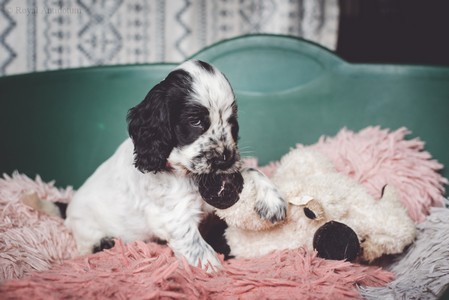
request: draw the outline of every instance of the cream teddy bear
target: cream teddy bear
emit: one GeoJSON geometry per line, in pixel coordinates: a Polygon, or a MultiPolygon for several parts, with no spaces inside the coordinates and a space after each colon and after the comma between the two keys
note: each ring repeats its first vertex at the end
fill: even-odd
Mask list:
{"type": "Polygon", "coordinates": [[[385,254],[394,254],[402,252],[415,238],[415,225],[400,202],[394,188],[386,185],[381,199],[377,200],[367,193],[364,187],[351,178],[336,171],[331,161],[318,152],[305,149],[294,149],[282,158],[271,179],[280,194],[286,202],[287,212],[284,220],[262,218],[260,212],[256,207],[257,200],[260,195],[247,172],[242,173],[244,185],[237,202],[228,208],[216,209],[216,214],[228,224],[225,236],[231,250],[231,255],[238,257],[252,257],[264,255],[274,250],[289,249],[301,247],[311,250],[317,250],[319,256],[324,258],[353,260],[358,259],[369,262],[385,254]]]}

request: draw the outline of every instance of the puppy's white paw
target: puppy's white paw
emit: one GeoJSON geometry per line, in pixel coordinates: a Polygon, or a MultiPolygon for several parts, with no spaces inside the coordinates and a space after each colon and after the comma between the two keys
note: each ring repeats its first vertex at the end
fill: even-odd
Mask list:
{"type": "Polygon", "coordinates": [[[256,213],[262,218],[267,220],[272,223],[276,223],[284,220],[286,216],[287,212],[287,205],[283,198],[280,196],[276,190],[266,190],[264,197],[263,195],[256,201],[255,208],[256,213]]]}
{"type": "Polygon", "coordinates": [[[209,273],[220,270],[222,267],[221,261],[218,258],[215,252],[209,252],[209,251],[202,256],[204,257],[199,258],[198,263],[200,263],[200,267],[204,270],[205,270],[209,273]]]}
{"type": "Polygon", "coordinates": [[[211,272],[219,270],[222,266],[221,262],[218,258],[216,253],[211,246],[206,243],[206,242],[202,240],[197,243],[191,244],[188,248],[184,248],[180,254],[185,257],[188,263],[193,266],[202,268],[203,270],[207,270],[207,272],[211,272]]]}
{"type": "Polygon", "coordinates": [[[252,172],[255,185],[257,192],[257,197],[254,208],[256,212],[261,218],[269,221],[272,223],[276,223],[281,221],[285,219],[287,212],[287,207],[288,205],[272,182],[265,175],[254,169],[250,169],[249,171],[252,172]]]}

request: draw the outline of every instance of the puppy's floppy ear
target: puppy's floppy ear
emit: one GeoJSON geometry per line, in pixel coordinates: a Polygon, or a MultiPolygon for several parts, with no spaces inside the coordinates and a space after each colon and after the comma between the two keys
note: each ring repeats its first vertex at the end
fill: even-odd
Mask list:
{"type": "Polygon", "coordinates": [[[166,88],[163,81],[151,89],[142,102],[133,108],[129,110],[127,118],[129,134],[133,141],[134,145],[135,167],[142,172],[157,172],[166,169],[166,162],[169,155],[174,146],[172,129],[170,119],[169,99],[167,97],[166,88]]]}

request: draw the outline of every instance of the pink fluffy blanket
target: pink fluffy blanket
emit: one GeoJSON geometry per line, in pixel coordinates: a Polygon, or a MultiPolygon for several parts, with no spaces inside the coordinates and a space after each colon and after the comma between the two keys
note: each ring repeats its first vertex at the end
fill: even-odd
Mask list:
{"type": "MultiPolygon", "coordinates": [[[[380,268],[318,258],[313,252],[307,252],[302,249],[280,251],[255,259],[233,259],[224,262],[222,271],[209,274],[176,258],[168,247],[150,243],[137,242],[126,245],[118,241],[113,249],[92,255],[81,257],[75,257],[75,244],[69,231],[65,228],[62,219],[41,214],[31,209],[22,202],[24,196],[34,192],[41,198],[52,201],[69,202],[74,192],[70,189],[57,189],[53,183],[44,183],[38,176],[34,181],[23,175],[17,173],[0,179],[0,283],[0,295],[5,299],[116,298],[130,298],[134,299],[165,298],[199,299],[203,298],[228,299],[239,297],[246,299],[266,298],[277,299],[337,299],[361,297],[357,285],[382,286],[393,280],[394,274],[380,268]]],[[[332,159],[338,170],[355,178],[377,197],[383,185],[392,184],[398,188],[403,202],[412,218],[419,224],[429,212],[430,206],[444,206],[444,186],[448,181],[437,172],[443,167],[423,149],[424,143],[417,139],[405,140],[407,130],[402,128],[393,132],[375,127],[371,127],[356,133],[343,129],[334,138],[322,137],[316,145],[307,146],[322,152],[332,159]]],[[[274,163],[262,168],[268,174],[276,167],[274,163]]],[[[250,160],[248,164],[257,165],[257,160],[250,160]]]]}

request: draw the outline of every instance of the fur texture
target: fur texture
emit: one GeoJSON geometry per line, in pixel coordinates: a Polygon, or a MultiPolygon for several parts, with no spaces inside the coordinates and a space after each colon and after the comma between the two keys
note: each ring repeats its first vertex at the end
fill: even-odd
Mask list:
{"type": "MultiPolygon", "coordinates": [[[[231,249],[231,255],[238,257],[254,257],[266,254],[274,250],[291,249],[303,247],[313,251],[313,244],[314,234],[323,226],[332,221],[340,222],[348,226],[357,234],[361,248],[360,257],[366,261],[371,261],[385,254],[394,254],[402,252],[405,247],[414,241],[415,233],[415,225],[400,202],[398,196],[392,187],[386,186],[382,199],[378,201],[368,194],[364,187],[349,177],[337,172],[330,161],[323,155],[314,150],[294,149],[283,157],[273,175],[272,180],[280,192],[290,204],[285,221],[280,224],[273,224],[257,217],[255,212],[259,210],[257,200],[253,195],[242,192],[240,199],[234,206],[223,210],[217,209],[216,213],[228,223],[229,227],[226,231],[226,237],[231,249]]],[[[326,247],[334,248],[331,242],[326,247]]],[[[339,236],[334,237],[339,243],[339,236]]]]}
{"type": "Polygon", "coordinates": [[[377,267],[367,266],[338,261],[320,259],[314,254],[303,249],[287,250],[251,260],[242,259],[225,261],[221,272],[207,273],[190,265],[183,259],[176,259],[168,247],[152,243],[133,242],[126,245],[118,241],[113,249],[92,255],[88,259],[80,257],[76,258],[45,272],[35,273],[21,280],[11,280],[0,286],[0,294],[5,299],[168,299],[187,299],[198,300],[217,299],[221,300],[240,299],[361,299],[356,285],[382,286],[394,279],[392,274],[377,267]]]}

